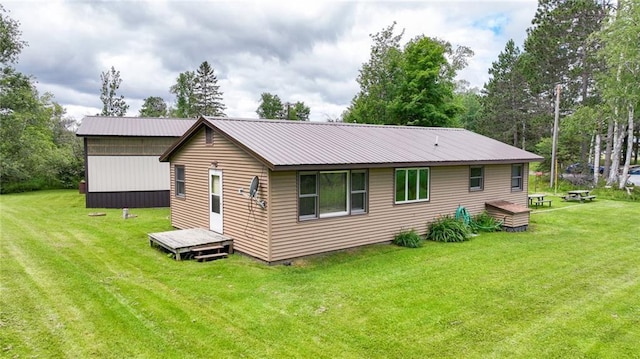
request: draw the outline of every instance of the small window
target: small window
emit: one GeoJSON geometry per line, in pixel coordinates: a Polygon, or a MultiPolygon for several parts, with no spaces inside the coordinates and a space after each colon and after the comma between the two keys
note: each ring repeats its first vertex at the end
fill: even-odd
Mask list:
{"type": "Polygon", "coordinates": [[[484,173],[484,167],[480,166],[473,166],[471,167],[470,168],[470,172],[469,187],[470,191],[479,191],[483,190],[483,186],[484,180],[483,181],[484,173]]]}
{"type": "Polygon", "coordinates": [[[213,129],[209,127],[205,127],[205,143],[208,145],[212,145],[213,143],[213,129]]]}
{"type": "Polygon", "coordinates": [[[184,197],[186,193],[185,192],[185,167],[176,165],[175,168],[175,195],[179,197],[184,197]]]}
{"type": "Polygon", "coordinates": [[[366,213],[367,209],[366,207],[367,201],[367,172],[363,170],[357,171],[351,171],[351,213],[355,214],[358,213],[366,213]]]}
{"type": "Polygon", "coordinates": [[[318,198],[317,179],[317,173],[301,173],[299,176],[299,215],[300,219],[317,218],[317,202],[318,198]]]}
{"type": "Polygon", "coordinates": [[[395,203],[406,203],[424,201],[429,201],[429,178],[430,168],[404,168],[395,170],[395,203]]]}
{"type": "Polygon", "coordinates": [[[511,190],[514,191],[522,191],[523,189],[523,164],[513,164],[511,170],[511,190]]]}

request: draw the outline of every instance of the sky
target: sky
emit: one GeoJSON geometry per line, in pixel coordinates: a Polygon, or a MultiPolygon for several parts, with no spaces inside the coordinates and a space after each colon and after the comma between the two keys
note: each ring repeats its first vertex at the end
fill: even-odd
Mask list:
{"type": "Polygon", "coordinates": [[[418,35],[440,38],[456,46],[469,46],[475,53],[468,66],[458,74],[458,79],[468,81],[472,87],[481,88],[488,79],[488,69],[511,38],[521,47],[535,13],[537,0],[485,1],[346,1],[142,1],[55,1],[5,0],[3,4],[10,17],[19,22],[23,40],[29,42],[20,55],[17,70],[35,77],[39,93],[50,92],[67,111],[67,115],[79,120],[86,115],[95,115],[101,111],[100,90],[100,74],[114,66],[123,81],[118,92],[130,106],[127,116],[137,116],[144,99],[150,96],[161,96],[170,106],[176,102],[169,90],[181,72],[196,70],[203,61],[208,61],[215,70],[228,117],[256,118],[261,94],[267,92],[277,95],[285,102],[302,101],[311,108],[311,121],[323,121],[340,117],[360,88],[356,80],[362,64],[370,59],[371,35],[396,22],[397,34],[404,29],[403,44],[418,35]]]}

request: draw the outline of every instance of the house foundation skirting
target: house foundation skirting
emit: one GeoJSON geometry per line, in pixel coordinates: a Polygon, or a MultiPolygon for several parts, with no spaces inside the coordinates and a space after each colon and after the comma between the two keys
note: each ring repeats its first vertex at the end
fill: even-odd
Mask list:
{"type": "Polygon", "coordinates": [[[170,207],[170,192],[168,191],[139,191],[117,192],[86,192],[86,208],[140,208],[163,207],[170,207]]]}

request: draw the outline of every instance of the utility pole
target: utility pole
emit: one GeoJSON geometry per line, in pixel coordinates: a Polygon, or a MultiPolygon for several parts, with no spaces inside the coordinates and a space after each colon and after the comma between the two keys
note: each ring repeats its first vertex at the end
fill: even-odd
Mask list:
{"type": "Polygon", "coordinates": [[[558,128],[559,116],[560,97],[561,85],[557,83],[556,88],[556,92],[555,111],[554,122],[552,143],[551,174],[550,183],[550,187],[553,188],[556,175],[557,151],[558,128]]]}

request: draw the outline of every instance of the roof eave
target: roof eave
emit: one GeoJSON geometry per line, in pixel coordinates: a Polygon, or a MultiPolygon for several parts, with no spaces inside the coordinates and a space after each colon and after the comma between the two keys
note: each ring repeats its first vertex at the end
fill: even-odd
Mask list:
{"type": "Polygon", "coordinates": [[[432,161],[418,162],[398,162],[376,163],[361,163],[339,164],[305,164],[273,165],[270,169],[274,171],[307,171],[326,170],[349,169],[387,168],[414,167],[458,166],[469,165],[513,164],[518,163],[540,162],[544,159],[541,157],[539,158],[505,159],[497,160],[462,161],[444,161],[436,162],[432,161]]]}

